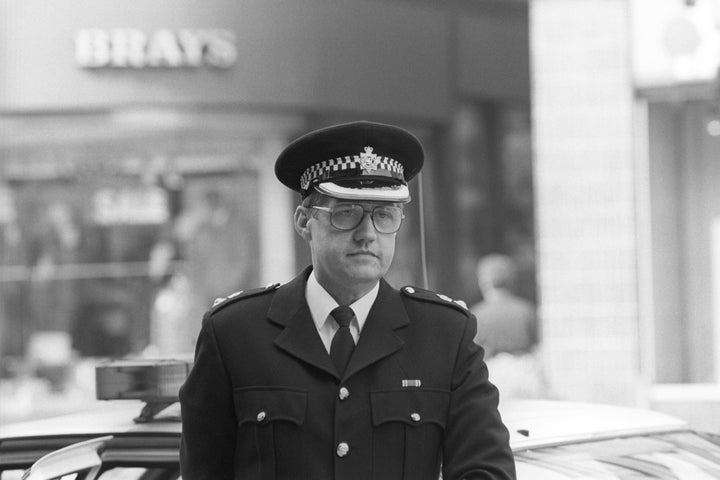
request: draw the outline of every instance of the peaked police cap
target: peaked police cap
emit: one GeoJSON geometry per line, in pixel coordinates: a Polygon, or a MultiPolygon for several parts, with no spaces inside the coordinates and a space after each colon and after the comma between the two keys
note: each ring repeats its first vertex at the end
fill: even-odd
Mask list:
{"type": "Polygon", "coordinates": [[[411,199],[407,183],[421,170],[424,160],[423,146],[413,134],[397,126],[365,121],[358,121],[323,128],[304,135],[291,142],[280,154],[275,165],[276,176],[285,185],[301,194],[303,198],[315,190],[335,198],[353,200],[369,200],[399,202],[407,202],[411,199]]]}

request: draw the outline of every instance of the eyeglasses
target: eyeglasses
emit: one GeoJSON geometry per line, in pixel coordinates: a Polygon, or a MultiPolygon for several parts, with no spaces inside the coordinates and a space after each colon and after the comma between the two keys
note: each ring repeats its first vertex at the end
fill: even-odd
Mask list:
{"type": "Polygon", "coordinates": [[[404,217],[403,211],[400,207],[379,205],[373,206],[367,209],[361,205],[357,204],[338,204],[331,207],[310,206],[311,208],[323,211],[329,213],[331,226],[344,231],[351,230],[360,225],[363,220],[365,213],[370,213],[373,224],[376,230],[381,233],[388,234],[394,233],[398,231],[404,217]]]}

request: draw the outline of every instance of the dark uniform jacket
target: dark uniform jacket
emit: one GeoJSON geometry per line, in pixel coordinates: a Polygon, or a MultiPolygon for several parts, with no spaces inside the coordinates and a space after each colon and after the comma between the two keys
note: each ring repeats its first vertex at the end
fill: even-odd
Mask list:
{"type": "Polygon", "coordinates": [[[498,390],[489,382],[481,348],[473,342],[477,323],[467,310],[446,297],[411,287],[396,291],[383,280],[343,378],[339,377],[317,331],[305,299],[305,285],[310,268],[288,284],[247,292],[227,299],[205,314],[196,349],[195,363],[180,393],[183,425],[181,464],[183,480],[261,479],[316,480],[371,480],[376,479],[437,480],[441,466],[444,480],[515,479],[514,463],[506,429],[497,410],[498,390]]]}

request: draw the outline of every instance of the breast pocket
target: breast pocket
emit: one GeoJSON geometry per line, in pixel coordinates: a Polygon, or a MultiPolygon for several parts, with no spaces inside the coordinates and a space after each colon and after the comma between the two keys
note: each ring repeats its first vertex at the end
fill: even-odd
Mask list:
{"type": "Polygon", "coordinates": [[[387,478],[419,479],[424,478],[438,478],[442,440],[445,430],[450,397],[450,392],[443,390],[419,389],[403,389],[397,390],[371,392],[371,402],[373,425],[373,456],[376,463],[387,473],[393,472],[387,478]]]}
{"type": "Polygon", "coordinates": [[[238,448],[239,457],[236,462],[241,470],[247,470],[249,478],[258,478],[264,480],[280,478],[298,478],[293,476],[305,470],[305,462],[302,433],[302,426],[305,421],[307,406],[307,392],[299,389],[278,387],[247,387],[234,390],[234,402],[238,426],[238,448]]]}

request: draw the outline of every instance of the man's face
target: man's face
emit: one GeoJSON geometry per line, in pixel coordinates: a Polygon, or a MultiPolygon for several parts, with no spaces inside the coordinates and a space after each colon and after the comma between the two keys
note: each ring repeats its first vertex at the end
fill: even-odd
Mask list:
{"type": "Polygon", "coordinates": [[[329,212],[312,209],[307,209],[309,219],[304,237],[310,246],[315,274],[323,286],[335,285],[350,289],[371,286],[387,273],[392,261],[395,247],[396,233],[388,234],[380,233],[375,229],[369,211],[376,205],[395,205],[387,202],[370,203],[372,202],[345,201],[329,198],[322,206],[331,208],[340,203],[349,203],[360,204],[367,210],[360,224],[352,230],[340,230],[331,225],[329,212]]]}

